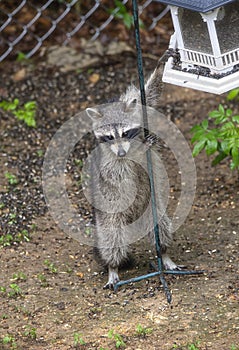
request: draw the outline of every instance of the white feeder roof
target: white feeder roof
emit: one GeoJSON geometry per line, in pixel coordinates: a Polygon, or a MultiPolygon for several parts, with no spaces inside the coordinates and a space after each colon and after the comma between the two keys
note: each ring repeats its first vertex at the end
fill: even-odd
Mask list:
{"type": "Polygon", "coordinates": [[[196,11],[201,12],[206,12],[214,9],[232,2],[236,0],[233,0],[185,0],[157,0],[160,2],[165,3],[169,5],[172,5],[185,8],[196,11]]]}

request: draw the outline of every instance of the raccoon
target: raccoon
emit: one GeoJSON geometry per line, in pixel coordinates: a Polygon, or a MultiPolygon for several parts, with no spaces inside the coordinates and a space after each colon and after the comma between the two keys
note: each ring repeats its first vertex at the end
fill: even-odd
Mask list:
{"type": "MultiPolygon", "coordinates": [[[[130,250],[130,244],[139,238],[148,233],[153,243],[154,238],[149,177],[147,173],[146,158],[145,153],[148,147],[155,147],[151,137],[145,139],[142,123],[142,107],[140,103],[140,92],[136,87],[130,86],[125,93],[120,96],[119,103],[114,103],[96,108],[88,108],[86,112],[93,122],[93,131],[98,142],[97,153],[92,166],[92,177],[97,176],[97,181],[93,181],[93,197],[95,210],[96,230],[96,240],[95,245],[101,260],[108,269],[108,283],[103,287],[112,289],[119,280],[118,268],[127,260],[130,250]]],[[[166,204],[161,195],[163,185],[160,180],[160,167],[156,168],[155,185],[157,201],[157,208],[159,220],[159,231],[163,264],[166,269],[178,269],[177,265],[171,260],[166,251],[172,240],[172,234],[170,230],[170,221],[165,211],[166,204]]],[[[147,105],[155,109],[159,107],[159,102],[162,83],[161,78],[161,68],[156,68],[148,80],[145,86],[147,105]]]]}

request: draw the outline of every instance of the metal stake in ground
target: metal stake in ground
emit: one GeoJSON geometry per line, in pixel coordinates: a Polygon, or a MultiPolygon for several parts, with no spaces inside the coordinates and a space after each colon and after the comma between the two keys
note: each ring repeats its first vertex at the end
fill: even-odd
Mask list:
{"type": "MultiPolygon", "coordinates": [[[[187,275],[192,274],[201,274],[205,271],[185,271],[163,270],[163,266],[159,233],[158,219],[156,205],[156,198],[154,182],[153,173],[153,169],[151,153],[149,148],[146,153],[147,161],[147,167],[149,176],[150,184],[151,196],[152,210],[155,239],[156,250],[157,256],[157,265],[156,272],[149,274],[144,275],[137,277],[124,281],[119,281],[114,287],[115,290],[117,290],[119,286],[130,283],[135,282],[152,277],[159,275],[162,284],[167,298],[168,303],[171,303],[172,297],[166,281],[163,274],[174,274],[178,275],[183,274],[187,275]]],[[[132,0],[133,8],[133,12],[135,31],[135,35],[137,54],[137,58],[138,72],[140,88],[142,109],[143,115],[144,135],[146,138],[149,134],[148,127],[148,120],[146,104],[146,100],[144,80],[142,54],[140,40],[139,24],[138,11],[138,7],[137,0],[132,0]]]]}

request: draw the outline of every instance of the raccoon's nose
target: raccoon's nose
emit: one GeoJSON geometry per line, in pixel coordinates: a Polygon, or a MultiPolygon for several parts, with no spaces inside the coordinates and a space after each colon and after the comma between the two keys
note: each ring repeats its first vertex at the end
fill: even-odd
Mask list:
{"type": "Polygon", "coordinates": [[[122,148],[118,150],[118,154],[116,154],[120,157],[124,157],[126,155],[126,151],[122,148]]]}

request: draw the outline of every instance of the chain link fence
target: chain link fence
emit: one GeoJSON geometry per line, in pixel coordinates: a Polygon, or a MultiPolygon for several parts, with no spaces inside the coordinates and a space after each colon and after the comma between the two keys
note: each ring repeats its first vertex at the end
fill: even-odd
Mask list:
{"type": "MultiPolygon", "coordinates": [[[[99,37],[104,33],[110,36],[113,26],[116,21],[121,21],[126,27],[130,28],[132,17],[131,1],[125,0],[90,0],[86,1],[78,0],[22,0],[4,1],[0,1],[0,62],[9,56],[16,56],[18,52],[22,52],[28,58],[35,54],[42,46],[50,42],[56,42],[59,44],[66,45],[73,39],[77,40],[82,36],[88,40],[94,40],[99,37]]],[[[149,0],[139,1],[139,14],[145,29],[153,31],[160,20],[165,16],[168,11],[168,7],[156,1],[149,0]]]]}

